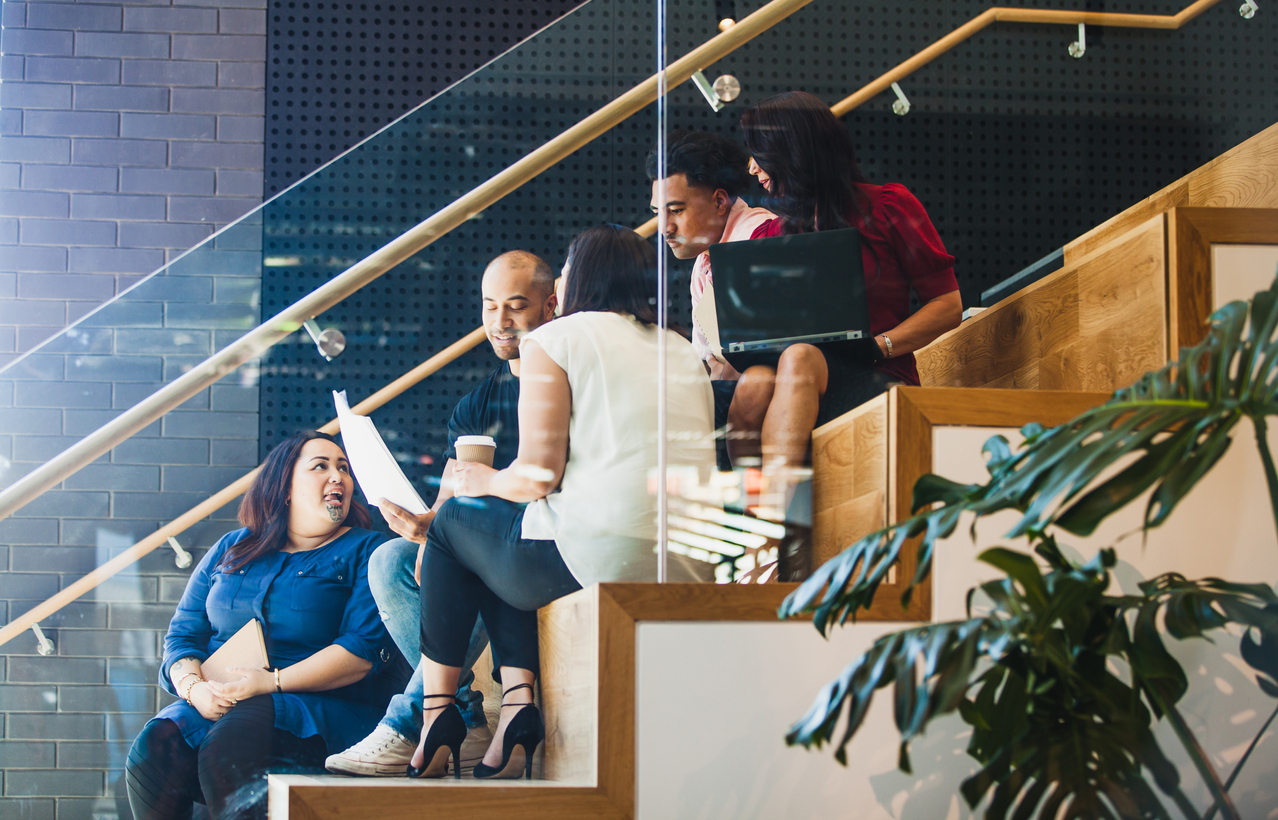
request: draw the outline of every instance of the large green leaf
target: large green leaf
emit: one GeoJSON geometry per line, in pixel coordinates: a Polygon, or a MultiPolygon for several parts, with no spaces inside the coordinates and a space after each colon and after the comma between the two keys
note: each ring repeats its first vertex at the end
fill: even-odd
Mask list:
{"type": "Polygon", "coordinates": [[[1154,615],[1173,608],[1190,613],[1198,633],[1220,625],[1209,613],[1247,608],[1240,622],[1265,622],[1266,589],[1211,581],[1192,583],[1171,575],[1151,582],[1145,596],[1106,596],[1114,552],[1105,549],[1084,567],[1068,563],[1050,538],[1042,545],[1051,568],[1044,573],[1028,555],[1001,548],[985,551],[980,559],[1005,571],[1006,577],[980,587],[993,606],[987,615],[954,622],[923,625],[882,637],[823,691],[806,715],[791,728],[786,741],[811,747],[834,742],[836,758],[847,764],[847,744],[860,728],[876,691],[893,688],[894,718],[902,740],[900,767],[908,772],[908,746],[936,717],[956,712],[974,729],[968,751],[982,766],[961,788],[971,806],[987,801],[987,818],[1074,817],[1167,818],[1162,801],[1145,781],[1145,772],[1187,817],[1197,816],[1181,791],[1177,772],[1156,743],[1150,728],[1153,717],[1137,690],[1114,673],[1108,658],[1125,660],[1136,639],[1129,636],[1126,613],[1154,615]],[[844,715],[848,724],[837,740],[834,731],[844,715]]]}
{"type": "MultiPolygon", "coordinates": [[[[1177,639],[1200,637],[1234,623],[1270,635],[1278,634],[1278,598],[1268,586],[1208,579],[1192,581],[1171,573],[1144,582],[1139,595],[1106,595],[1116,557],[1108,548],[1080,567],[1067,561],[1053,540],[1045,537],[1038,546],[1050,567],[1044,572],[1028,555],[1003,548],[987,550],[979,557],[1006,575],[979,587],[991,604],[988,614],[961,621],[922,625],[882,637],[823,690],[806,715],[791,728],[786,742],[813,747],[834,743],[836,759],[847,763],[847,745],[861,727],[877,690],[893,688],[894,719],[902,741],[899,766],[909,772],[909,745],[938,716],[957,712],[973,731],[967,751],[982,767],[961,785],[961,794],[974,809],[984,801],[986,818],[1166,818],[1168,809],[1149,781],[1187,818],[1200,817],[1180,788],[1179,774],[1153,737],[1152,722],[1173,707],[1188,686],[1183,670],[1165,647],[1163,633],[1177,639]],[[846,715],[846,728],[835,738],[836,726],[846,715]],[[1122,668],[1130,669],[1130,681],[1120,676],[1122,668]]],[[[1265,661],[1278,674],[1278,661],[1265,661]]]]}

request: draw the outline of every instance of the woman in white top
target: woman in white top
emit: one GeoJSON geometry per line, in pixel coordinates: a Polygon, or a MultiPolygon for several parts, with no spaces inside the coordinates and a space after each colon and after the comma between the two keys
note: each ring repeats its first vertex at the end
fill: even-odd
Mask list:
{"type": "MultiPolygon", "coordinates": [[[[656,495],[649,489],[657,464],[658,331],[656,321],[656,253],[651,245],[628,228],[607,224],[584,232],[572,242],[562,282],[562,317],[531,332],[521,342],[518,458],[501,472],[476,463],[457,463],[452,476],[455,497],[438,510],[430,528],[421,571],[422,670],[425,690],[425,694],[422,740],[409,768],[409,776],[443,776],[450,751],[455,762],[467,729],[452,698],[476,616],[483,615],[506,694],[518,694],[504,705],[493,743],[475,777],[517,777],[531,772],[531,755],[544,736],[540,714],[532,702],[532,685],[538,669],[537,607],[597,582],[656,580],[656,495]]],[[[667,461],[673,469],[694,465],[707,473],[714,464],[712,392],[706,373],[688,340],[666,330],[667,461]]]]}

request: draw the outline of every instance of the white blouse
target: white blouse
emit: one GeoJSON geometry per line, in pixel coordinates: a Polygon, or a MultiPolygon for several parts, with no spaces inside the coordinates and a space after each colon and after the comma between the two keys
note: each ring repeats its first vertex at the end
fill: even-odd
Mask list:
{"type": "MultiPolygon", "coordinates": [[[[583,587],[607,581],[647,581],[656,580],[657,499],[656,495],[657,437],[658,328],[645,326],[629,315],[606,312],[580,312],[550,322],[529,333],[520,344],[535,340],[567,375],[572,397],[567,461],[559,490],[527,506],[522,525],[524,539],[554,539],[569,570],[583,587]]],[[[713,399],[709,378],[690,342],[667,330],[667,462],[671,470],[695,466],[704,482],[714,466],[713,399]]]]}

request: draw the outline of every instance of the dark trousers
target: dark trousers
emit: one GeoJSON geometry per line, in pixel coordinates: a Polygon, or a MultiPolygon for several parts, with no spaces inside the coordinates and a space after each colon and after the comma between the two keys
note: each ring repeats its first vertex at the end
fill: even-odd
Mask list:
{"type": "Polygon", "coordinates": [[[188,745],[174,721],[163,719],[150,721],[136,739],[128,755],[125,774],[129,801],[135,820],[185,820],[191,818],[195,802],[206,803],[212,820],[257,820],[266,817],[266,772],[322,770],[327,748],[322,737],[299,738],[275,727],[274,699],[268,694],[241,701],[214,724],[196,751],[188,745]]]}
{"type": "Polygon", "coordinates": [[[461,667],[477,615],[482,616],[495,654],[503,665],[537,672],[539,668],[536,609],[581,588],[564,563],[554,541],[520,538],[524,506],[493,497],[449,499],[437,512],[431,524],[421,570],[421,652],[429,659],[444,666],[461,667]]]}

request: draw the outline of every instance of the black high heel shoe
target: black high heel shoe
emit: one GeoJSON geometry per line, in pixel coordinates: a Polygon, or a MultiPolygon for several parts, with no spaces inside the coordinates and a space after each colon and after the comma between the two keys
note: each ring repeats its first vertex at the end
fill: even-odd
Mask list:
{"type": "Polygon", "coordinates": [[[409,778],[429,777],[434,778],[444,777],[447,773],[449,753],[452,757],[454,777],[459,779],[461,775],[461,745],[467,735],[467,727],[453,695],[426,695],[423,699],[438,698],[453,698],[452,703],[434,707],[423,707],[423,711],[444,710],[431,725],[422,744],[424,754],[422,767],[408,766],[406,773],[409,778]]]}
{"type": "MultiPolygon", "coordinates": [[[[480,762],[474,768],[474,777],[481,779],[518,779],[520,767],[524,770],[525,779],[531,779],[533,759],[536,748],[544,739],[544,726],[539,709],[530,701],[526,703],[502,704],[502,708],[519,706],[522,710],[507,724],[502,743],[502,761],[499,767],[491,767],[480,762]],[[519,756],[513,754],[517,749],[523,753],[519,756]]],[[[532,684],[519,684],[504,692],[502,697],[520,689],[532,689],[532,684]]]]}

